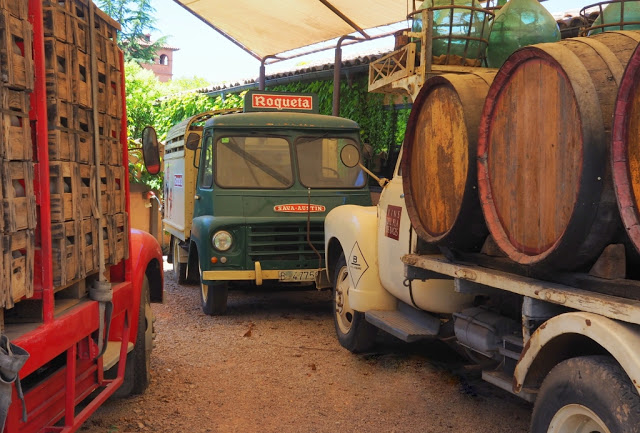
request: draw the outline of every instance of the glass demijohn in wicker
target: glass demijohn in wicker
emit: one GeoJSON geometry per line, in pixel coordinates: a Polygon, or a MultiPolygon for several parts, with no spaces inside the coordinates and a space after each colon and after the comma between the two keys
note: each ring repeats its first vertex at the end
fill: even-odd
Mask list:
{"type": "Polygon", "coordinates": [[[489,46],[487,52],[488,67],[499,68],[513,52],[522,47],[539,43],[559,41],[561,36],[557,23],[551,14],[536,0],[511,0],[496,13],[489,40],[489,46]]]}
{"type": "MultiPolygon", "coordinates": [[[[592,27],[597,27],[589,30],[589,35],[600,33],[604,31],[631,30],[640,30],[640,0],[621,0],[599,5],[601,10],[597,19],[593,22],[592,27]],[[598,27],[603,25],[606,27],[598,27]]],[[[581,13],[585,12],[586,7],[581,13]]]]}
{"type": "MultiPolygon", "coordinates": [[[[432,30],[433,44],[433,58],[435,64],[464,64],[472,66],[479,66],[485,57],[486,43],[480,40],[486,33],[490,24],[486,10],[473,10],[468,8],[482,9],[482,6],[478,0],[425,0],[420,6],[419,10],[433,8],[433,26],[432,30]]],[[[423,29],[422,14],[418,13],[414,17],[412,31],[419,32],[423,29]]]]}

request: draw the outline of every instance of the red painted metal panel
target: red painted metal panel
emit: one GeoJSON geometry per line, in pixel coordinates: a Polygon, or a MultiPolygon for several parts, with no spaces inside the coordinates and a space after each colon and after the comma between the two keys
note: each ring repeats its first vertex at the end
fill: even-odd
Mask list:
{"type": "Polygon", "coordinates": [[[40,248],[36,253],[36,269],[42,270],[37,274],[35,290],[39,291],[43,301],[43,314],[44,322],[49,324],[53,319],[54,304],[53,295],[52,256],[50,205],[49,175],[48,134],[45,71],[44,38],[42,4],[41,0],[28,0],[29,16],[33,29],[33,48],[35,79],[35,88],[31,96],[31,108],[30,119],[35,122],[35,130],[36,154],[37,160],[35,176],[36,180],[36,199],[40,209],[39,216],[38,232],[40,236],[39,242],[40,248]]]}

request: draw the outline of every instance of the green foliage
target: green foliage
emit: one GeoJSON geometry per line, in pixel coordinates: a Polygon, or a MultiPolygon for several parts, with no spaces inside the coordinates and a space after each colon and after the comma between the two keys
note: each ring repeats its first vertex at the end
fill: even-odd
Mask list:
{"type": "Polygon", "coordinates": [[[138,160],[129,164],[130,179],[135,182],[144,184],[155,190],[162,190],[162,175],[154,176],[149,175],[144,168],[140,152],[133,149],[139,148],[143,129],[147,126],[153,126],[156,130],[159,140],[163,141],[171,127],[183,120],[194,115],[205,111],[229,108],[242,108],[244,93],[222,97],[211,98],[201,93],[196,93],[191,90],[210,86],[206,80],[197,77],[193,78],[176,80],[165,83],[160,83],[152,72],[141,68],[137,63],[130,61],[125,64],[125,84],[127,108],[129,147],[138,160]]]}
{"type": "MultiPolygon", "coordinates": [[[[363,142],[371,144],[375,153],[388,152],[396,146],[400,146],[403,140],[409,113],[409,108],[397,110],[384,104],[384,95],[371,93],[368,92],[367,76],[363,76],[348,83],[342,80],[340,88],[340,116],[356,121],[361,128],[361,138],[363,142]]],[[[328,80],[307,82],[294,82],[283,85],[273,86],[267,90],[303,93],[308,92],[318,94],[320,114],[330,115],[332,111],[333,91],[333,80],[328,80]]]]}
{"type": "Polygon", "coordinates": [[[126,61],[134,61],[138,63],[152,63],[158,49],[165,44],[167,38],[161,38],[151,44],[147,39],[147,35],[155,29],[154,25],[156,20],[154,16],[155,10],[151,4],[151,0],[98,0],[98,6],[115,20],[119,22],[122,28],[118,35],[118,44],[124,53],[126,61]]]}

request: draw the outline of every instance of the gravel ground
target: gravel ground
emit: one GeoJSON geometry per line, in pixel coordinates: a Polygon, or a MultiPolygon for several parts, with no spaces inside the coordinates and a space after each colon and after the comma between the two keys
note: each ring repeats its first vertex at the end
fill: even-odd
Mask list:
{"type": "Polygon", "coordinates": [[[165,302],[161,305],[154,304],[157,336],[152,358],[152,383],[144,395],[119,400],[111,399],[92,416],[80,430],[85,433],[156,432],[445,432],[492,432],[511,433],[528,431],[531,412],[530,405],[478,379],[478,373],[463,364],[455,354],[439,342],[404,344],[387,335],[380,335],[375,353],[355,356],[342,348],[335,337],[331,312],[330,293],[313,291],[230,291],[228,314],[222,318],[203,315],[200,305],[198,286],[179,286],[169,264],[165,263],[165,302]]]}

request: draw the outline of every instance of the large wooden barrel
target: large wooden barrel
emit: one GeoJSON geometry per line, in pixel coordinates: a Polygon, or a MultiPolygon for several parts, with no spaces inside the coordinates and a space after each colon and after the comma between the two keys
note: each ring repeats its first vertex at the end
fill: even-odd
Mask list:
{"type": "Polygon", "coordinates": [[[411,222],[419,237],[429,243],[452,248],[467,250],[480,248],[488,232],[484,223],[477,192],[477,132],[485,97],[496,72],[481,71],[473,74],[449,74],[430,78],[424,85],[414,102],[405,135],[402,164],[403,184],[407,209],[411,222]]]}
{"type": "Polygon", "coordinates": [[[638,46],[628,65],[618,91],[614,117],[612,146],[611,151],[613,178],[617,201],[623,224],[635,249],[640,253],[640,46],[638,46]]]}
{"type": "Polygon", "coordinates": [[[520,49],[510,57],[500,70],[488,93],[481,120],[478,150],[478,169],[480,198],[487,225],[496,243],[511,259],[520,264],[565,269],[575,269],[587,266],[596,259],[618,230],[620,221],[614,196],[608,154],[615,100],[625,67],[640,39],[638,32],[608,32],[593,37],[568,39],[557,43],[537,45],[520,49]]]}

